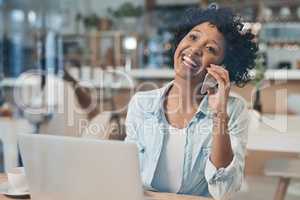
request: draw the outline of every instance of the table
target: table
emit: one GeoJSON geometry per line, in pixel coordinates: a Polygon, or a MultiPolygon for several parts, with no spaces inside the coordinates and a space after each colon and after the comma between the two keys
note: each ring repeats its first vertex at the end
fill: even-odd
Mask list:
{"type": "Polygon", "coordinates": [[[248,143],[247,148],[248,150],[265,151],[279,152],[296,153],[300,153],[300,116],[296,115],[263,115],[260,122],[258,123],[257,127],[250,128],[248,135],[248,143]]]}
{"type": "MultiPolygon", "coordinates": [[[[256,127],[250,127],[248,135],[248,142],[247,149],[249,150],[264,151],[279,152],[296,153],[300,153],[300,116],[296,115],[263,115],[260,122],[258,123],[256,127]]],[[[297,176],[292,172],[297,171],[299,164],[299,160],[284,160],[278,161],[274,160],[270,160],[265,167],[265,174],[269,176],[274,176],[279,178],[279,180],[276,191],[275,196],[275,200],[280,200],[284,199],[291,178],[297,178],[297,176]]],[[[297,191],[299,188],[296,185],[297,191]]]]}
{"type": "MultiPolygon", "coordinates": [[[[181,195],[174,194],[168,193],[162,193],[146,191],[145,194],[147,200],[214,200],[210,198],[199,197],[197,196],[181,195]]],[[[6,175],[4,174],[0,174],[0,184],[6,181],[7,181],[6,175]]],[[[0,194],[0,200],[12,200],[12,199],[0,194]]]]}

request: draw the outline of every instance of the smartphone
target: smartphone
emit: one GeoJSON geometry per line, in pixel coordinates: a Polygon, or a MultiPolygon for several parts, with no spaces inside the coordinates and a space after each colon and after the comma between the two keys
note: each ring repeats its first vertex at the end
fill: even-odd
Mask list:
{"type": "MultiPolygon", "coordinates": [[[[207,94],[208,90],[211,89],[217,89],[218,85],[217,81],[211,74],[207,73],[204,79],[200,93],[203,95],[207,94]]],[[[222,66],[223,68],[227,68],[223,65],[222,66]]]]}

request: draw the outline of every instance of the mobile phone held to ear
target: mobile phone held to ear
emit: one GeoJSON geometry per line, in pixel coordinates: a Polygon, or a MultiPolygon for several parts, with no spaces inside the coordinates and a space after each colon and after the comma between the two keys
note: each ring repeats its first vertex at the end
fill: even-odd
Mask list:
{"type": "MultiPolygon", "coordinates": [[[[217,80],[211,75],[212,74],[207,73],[204,79],[200,93],[203,95],[207,94],[208,90],[212,89],[216,89],[218,86],[217,80]]],[[[226,67],[222,65],[223,69],[224,68],[226,67]]]]}

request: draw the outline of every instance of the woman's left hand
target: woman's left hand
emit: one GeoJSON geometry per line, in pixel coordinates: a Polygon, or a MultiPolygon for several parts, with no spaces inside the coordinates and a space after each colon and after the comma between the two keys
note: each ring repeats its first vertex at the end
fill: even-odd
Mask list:
{"type": "Polygon", "coordinates": [[[208,73],[212,75],[217,81],[218,85],[218,88],[214,91],[209,90],[208,92],[209,100],[209,107],[215,112],[222,112],[226,113],[227,105],[228,98],[230,90],[230,83],[229,74],[227,70],[222,67],[217,65],[211,64],[210,66],[212,67],[208,68],[207,69],[208,73]]]}

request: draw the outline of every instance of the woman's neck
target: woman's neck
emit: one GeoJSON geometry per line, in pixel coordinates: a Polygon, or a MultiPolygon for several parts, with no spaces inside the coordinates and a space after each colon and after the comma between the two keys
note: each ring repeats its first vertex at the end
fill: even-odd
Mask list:
{"type": "Polygon", "coordinates": [[[187,80],[177,76],[175,76],[174,82],[169,92],[169,100],[172,101],[177,100],[179,106],[178,111],[181,112],[186,113],[190,113],[191,111],[195,111],[198,107],[201,101],[203,96],[201,96],[199,92],[201,88],[201,81],[199,81],[187,80]]]}

